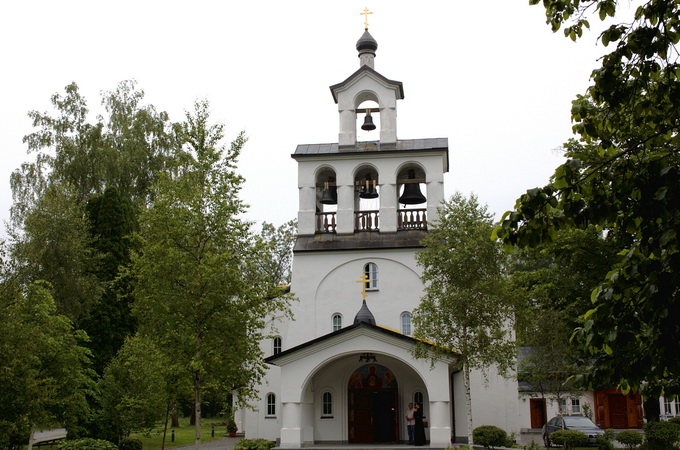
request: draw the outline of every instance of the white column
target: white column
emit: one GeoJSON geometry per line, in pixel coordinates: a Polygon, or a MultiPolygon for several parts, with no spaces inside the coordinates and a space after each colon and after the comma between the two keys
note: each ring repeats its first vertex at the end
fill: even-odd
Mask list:
{"type": "Polygon", "coordinates": [[[397,201],[396,184],[391,183],[380,184],[380,233],[391,232],[397,232],[397,201]]]}
{"type": "Polygon", "coordinates": [[[430,400],[429,405],[429,418],[430,436],[430,447],[441,447],[445,448],[451,444],[451,414],[449,401],[437,400],[430,400]]]}
{"type": "Polygon", "coordinates": [[[280,448],[301,448],[304,441],[302,423],[302,405],[298,402],[282,402],[281,409],[282,423],[280,448]]]}
{"type": "Polygon", "coordinates": [[[354,192],[353,185],[343,183],[341,186],[339,180],[338,191],[337,226],[336,228],[337,234],[350,234],[354,233],[354,192]]]}
{"type": "Polygon", "coordinates": [[[353,109],[342,109],[339,104],[339,145],[344,146],[355,145],[356,141],[356,115],[353,109]]]}
{"type": "Polygon", "coordinates": [[[298,224],[298,234],[303,235],[313,235],[316,230],[316,188],[312,186],[299,187],[299,201],[298,224]]]}

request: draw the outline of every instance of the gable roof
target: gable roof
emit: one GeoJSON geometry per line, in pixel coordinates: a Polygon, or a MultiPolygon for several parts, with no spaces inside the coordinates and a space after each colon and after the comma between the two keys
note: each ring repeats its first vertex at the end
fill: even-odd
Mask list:
{"type": "Polygon", "coordinates": [[[330,86],[330,89],[335,103],[338,103],[337,92],[348,85],[356,79],[360,77],[364,74],[369,74],[375,76],[383,83],[396,89],[398,93],[398,99],[404,99],[404,94],[403,83],[398,81],[391,80],[385,77],[367,65],[364,65],[346,79],[340,83],[330,86]]]}
{"type": "MultiPolygon", "coordinates": [[[[331,347],[340,342],[343,342],[359,335],[371,335],[376,338],[383,340],[387,339],[393,344],[405,348],[409,348],[419,343],[434,347],[434,345],[400,333],[390,329],[364,322],[359,322],[306,342],[275,355],[265,358],[266,363],[274,365],[284,365],[292,361],[302,358],[308,354],[331,347]]],[[[452,363],[459,353],[455,351],[451,351],[452,363]]]]}

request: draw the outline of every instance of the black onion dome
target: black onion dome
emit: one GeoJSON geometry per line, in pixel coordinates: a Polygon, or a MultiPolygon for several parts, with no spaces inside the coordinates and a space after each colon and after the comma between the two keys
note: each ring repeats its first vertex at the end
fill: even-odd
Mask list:
{"type": "Polygon", "coordinates": [[[356,44],[356,48],[359,53],[363,52],[368,51],[375,53],[378,47],[378,43],[367,30],[366,30],[356,44]]]}
{"type": "Polygon", "coordinates": [[[365,300],[363,300],[362,306],[357,314],[354,319],[354,323],[355,325],[359,323],[364,322],[368,323],[372,325],[376,325],[375,319],[373,315],[368,308],[365,300]]]}

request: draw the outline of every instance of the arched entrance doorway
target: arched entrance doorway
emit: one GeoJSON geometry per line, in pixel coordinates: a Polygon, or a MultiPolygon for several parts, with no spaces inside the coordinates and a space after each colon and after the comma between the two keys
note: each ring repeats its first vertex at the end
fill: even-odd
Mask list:
{"type": "Polygon", "coordinates": [[[353,443],[395,443],[399,442],[398,421],[398,396],[397,381],[393,373],[387,367],[377,364],[366,364],[353,372],[348,383],[348,442],[353,443]]]}

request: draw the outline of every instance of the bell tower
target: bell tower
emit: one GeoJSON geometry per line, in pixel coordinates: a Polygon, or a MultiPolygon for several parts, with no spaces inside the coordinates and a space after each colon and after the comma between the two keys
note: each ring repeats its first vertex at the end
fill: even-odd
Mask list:
{"type": "Polygon", "coordinates": [[[427,223],[436,217],[437,207],[443,199],[443,174],[448,171],[448,140],[444,138],[405,140],[397,139],[397,101],[404,99],[404,88],[401,82],[389,79],[374,69],[378,43],[369,32],[366,24],[363,34],[356,43],[360,67],[343,81],[330,87],[333,100],[338,105],[339,129],[338,143],[299,145],[292,157],[298,161],[299,212],[298,217],[299,230],[298,249],[309,249],[325,235],[323,249],[355,247],[365,248],[366,242],[380,246],[398,234],[402,243],[407,241],[416,246],[427,229],[427,223]],[[367,136],[375,135],[375,140],[357,140],[358,123],[363,119],[362,129],[367,136]]]}

